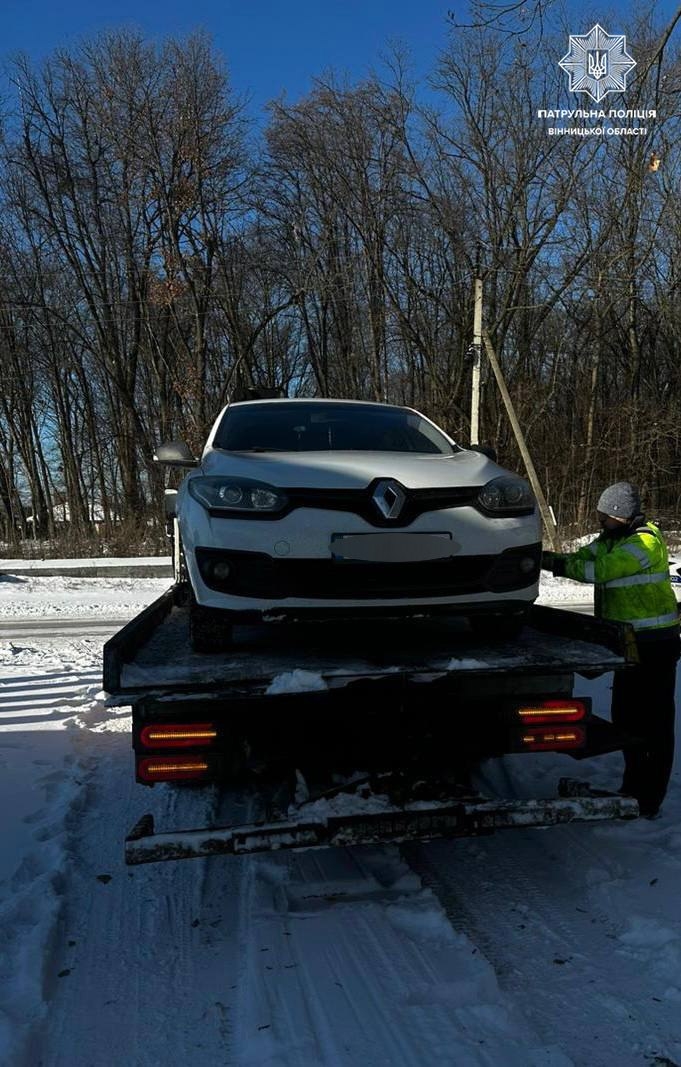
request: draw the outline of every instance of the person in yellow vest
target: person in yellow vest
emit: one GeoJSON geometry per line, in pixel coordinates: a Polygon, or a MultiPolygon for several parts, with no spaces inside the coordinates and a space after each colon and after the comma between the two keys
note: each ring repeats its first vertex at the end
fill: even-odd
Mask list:
{"type": "Polygon", "coordinates": [[[670,580],[667,548],[659,529],[643,517],[638,489],[629,482],[619,482],[606,488],[596,504],[602,529],[600,536],[572,554],[543,553],[542,566],[555,574],[594,585],[594,614],[598,618],[630,623],[634,628],[640,663],[636,667],[615,673],[612,700],[612,722],[640,743],[624,750],[625,765],[621,793],[637,798],[642,817],[655,818],[665,797],[673,764],[674,742],[676,670],[681,648],[679,638],[679,610],[670,580]]]}

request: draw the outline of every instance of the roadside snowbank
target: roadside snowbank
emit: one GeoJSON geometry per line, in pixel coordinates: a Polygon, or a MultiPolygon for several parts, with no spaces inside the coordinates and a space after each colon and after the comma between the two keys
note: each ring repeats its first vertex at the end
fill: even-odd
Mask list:
{"type": "Polygon", "coordinates": [[[571,603],[591,603],[593,598],[593,587],[564,578],[556,578],[546,572],[542,572],[539,587],[539,594],[537,600],[539,604],[562,606],[571,603]]]}
{"type": "Polygon", "coordinates": [[[0,573],[0,618],[25,619],[43,617],[57,617],[73,619],[103,616],[113,618],[131,617],[154,600],[172,584],[172,578],[89,578],[14,576],[0,573]]]}

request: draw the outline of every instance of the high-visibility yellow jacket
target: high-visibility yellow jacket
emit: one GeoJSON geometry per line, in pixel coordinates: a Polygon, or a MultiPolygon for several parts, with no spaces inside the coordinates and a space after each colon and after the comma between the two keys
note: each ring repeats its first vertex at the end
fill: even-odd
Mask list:
{"type": "Polygon", "coordinates": [[[648,522],[637,527],[630,534],[616,538],[605,531],[594,541],[575,552],[564,556],[566,577],[595,585],[595,615],[605,619],[630,623],[635,629],[637,638],[672,636],[679,628],[679,611],[669,576],[667,548],[659,530],[653,523],[648,522]]]}

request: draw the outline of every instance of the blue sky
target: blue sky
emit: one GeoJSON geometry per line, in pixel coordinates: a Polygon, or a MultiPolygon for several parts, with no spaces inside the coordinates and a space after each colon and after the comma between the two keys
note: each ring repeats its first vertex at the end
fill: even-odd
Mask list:
{"type": "Polygon", "coordinates": [[[207,30],[226,59],[235,89],[251,93],[256,109],[285,90],[290,99],[296,99],[310,88],[311,78],[329,68],[348,72],[352,78],[361,77],[380,62],[380,56],[391,38],[399,38],[410,46],[417,75],[426,76],[447,38],[447,11],[453,0],[315,0],[161,0],[123,0],[89,3],[85,0],[3,0],[0,52],[3,58],[20,49],[38,58],[60,45],[66,45],[104,29],[124,25],[138,28],[151,38],[185,34],[199,27],[207,30]]]}
{"type": "MultiPolygon", "coordinates": [[[[250,0],[52,0],[3,0],[0,39],[0,58],[4,59],[20,49],[39,59],[58,46],[69,46],[104,29],[125,25],[141,29],[149,38],[186,34],[199,27],[208,31],[225,57],[235,90],[252,95],[251,111],[257,114],[268,100],[285,91],[291,101],[308,91],[312,77],[332,68],[355,80],[380,64],[380,57],[391,39],[401,39],[411,50],[415,74],[422,80],[433,67],[437,55],[446,42],[448,31],[447,8],[462,12],[465,6],[460,0],[250,0]]],[[[598,20],[612,32],[619,32],[611,4],[568,2],[570,32],[582,33],[598,20]]],[[[677,0],[662,0],[655,5],[660,18],[671,16],[677,0]]],[[[632,1],[617,8],[619,15],[636,4],[632,1]]],[[[681,39],[681,26],[675,35],[681,39]]]]}

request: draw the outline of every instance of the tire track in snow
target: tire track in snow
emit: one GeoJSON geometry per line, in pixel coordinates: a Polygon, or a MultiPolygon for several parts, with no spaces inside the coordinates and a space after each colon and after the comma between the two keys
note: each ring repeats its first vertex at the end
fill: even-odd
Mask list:
{"type": "MultiPolygon", "coordinates": [[[[502,989],[514,998],[539,1033],[553,1040],[581,1067],[637,1067],[654,1062],[681,1062],[681,1019],[671,1017],[669,1002],[664,1001],[664,983],[648,985],[639,965],[618,941],[622,931],[617,919],[589,901],[589,887],[580,878],[580,872],[607,867],[608,856],[590,827],[552,827],[549,833],[517,830],[498,833],[492,837],[405,847],[404,855],[438,897],[454,926],[469,936],[493,963],[502,989]]],[[[616,863],[610,868],[613,880],[621,874],[616,863]]]]}
{"type": "Polygon", "coordinates": [[[57,1067],[109,1067],[113,1061],[149,1067],[164,1063],[201,1064],[226,1062],[223,1010],[210,1010],[216,997],[206,981],[214,979],[215,945],[205,946],[202,928],[202,897],[207,861],[152,865],[130,869],[123,865],[123,837],[140,815],[141,807],[153,812],[161,825],[176,822],[199,825],[214,818],[215,791],[165,788],[143,791],[134,782],[127,722],[115,721],[116,731],[79,734],[82,757],[88,768],[87,801],[70,826],[70,861],[57,945],[49,966],[49,1018],[30,1066],[57,1067]]]}
{"type": "Polygon", "coordinates": [[[242,907],[243,941],[238,1001],[235,1067],[357,1067],[422,1067],[424,1063],[455,1067],[479,1065],[513,1067],[565,1067],[572,1061],[538,1039],[519,1011],[499,992],[494,973],[465,935],[455,933],[435,898],[400,859],[396,848],[379,849],[325,850],[251,861],[246,892],[249,907],[242,907]]]}

